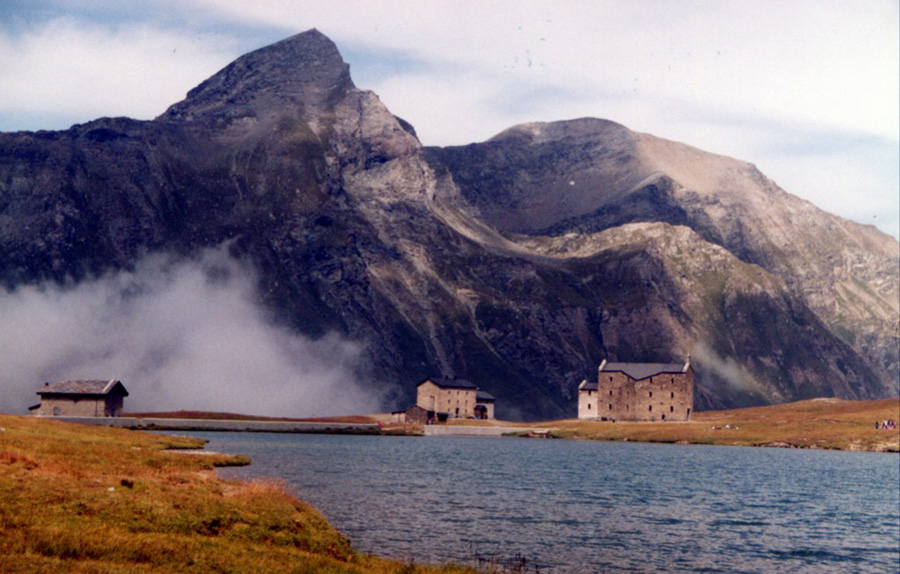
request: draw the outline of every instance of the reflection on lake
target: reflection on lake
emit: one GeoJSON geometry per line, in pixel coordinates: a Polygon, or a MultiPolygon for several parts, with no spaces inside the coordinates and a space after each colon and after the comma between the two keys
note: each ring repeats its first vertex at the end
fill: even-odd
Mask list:
{"type": "Polygon", "coordinates": [[[211,440],[208,449],[250,455],[254,463],[246,468],[222,469],[226,479],[273,475],[286,479],[296,494],[319,509],[359,550],[415,561],[454,561],[471,564],[475,554],[509,558],[520,554],[543,572],[644,572],[649,571],[726,572],[900,572],[900,469],[897,455],[868,453],[469,437],[391,437],[221,433],[191,433],[211,440]]]}

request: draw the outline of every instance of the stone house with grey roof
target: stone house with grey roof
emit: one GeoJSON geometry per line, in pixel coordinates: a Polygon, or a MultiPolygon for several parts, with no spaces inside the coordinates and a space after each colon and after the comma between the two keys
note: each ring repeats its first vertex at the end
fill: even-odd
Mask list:
{"type": "Polygon", "coordinates": [[[479,389],[477,385],[466,379],[446,378],[429,378],[418,384],[416,406],[426,411],[428,420],[432,421],[450,418],[468,418],[493,419],[495,399],[492,395],[479,389]]]}
{"type": "Polygon", "coordinates": [[[40,416],[110,417],[120,416],[123,410],[124,398],[128,396],[128,392],[120,380],[66,380],[53,386],[46,382],[43,390],[36,392],[41,398],[41,402],[35,413],[40,416]]]}
{"type": "Polygon", "coordinates": [[[689,421],[692,413],[694,390],[694,374],[689,359],[683,363],[628,363],[603,361],[598,368],[597,383],[584,381],[578,387],[578,419],[637,421],[689,421]]]}

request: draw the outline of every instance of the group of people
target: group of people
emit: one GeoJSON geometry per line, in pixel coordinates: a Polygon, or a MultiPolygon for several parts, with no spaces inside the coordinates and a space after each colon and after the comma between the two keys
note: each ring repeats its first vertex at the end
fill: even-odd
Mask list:
{"type": "Polygon", "coordinates": [[[883,430],[889,430],[896,429],[897,425],[896,421],[892,419],[888,419],[881,422],[875,421],[875,429],[878,430],[879,428],[883,430]]]}

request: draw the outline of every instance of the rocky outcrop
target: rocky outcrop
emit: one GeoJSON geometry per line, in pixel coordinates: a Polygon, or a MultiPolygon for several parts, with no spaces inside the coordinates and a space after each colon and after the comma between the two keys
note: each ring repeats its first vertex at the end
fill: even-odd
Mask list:
{"type": "Polygon", "coordinates": [[[429,157],[449,168],[462,193],[480,216],[502,231],[537,237],[591,234],[636,222],[663,222],[692,229],[703,240],[726,249],[743,262],[756,264],[781,280],[794,297],[808,306],[827,329],[863,356],[888,393],[897,394],[900,377],[898,323],[900,312],[900,244],[875,228],[843,220],[781,190],[751,164],[705,152],[681,144],[630,131],[605,120],[583,119],[565,122],[516,126],[481,144],[428,150],[429,157]]]}
{"type": "Polygon", "coordinates": [[[147,252],[189,253],[226,242],[234,255],[252,261],[260,277],[260,296],[280,322],[314,338],[335,331],[366,346],[371,385],[396,385],[407,393],[388,397],[390,408],[410,400],[415,383],[428,375],[465,376],[498,397],[499,416],[517,418],[568,416],[574,414],[576,385],[602,360],[667,361],[692,353],[698,376],[698,407],[756,404],[820,396],[870,398],[897,394],[897,242],[875,231],[829,215],[783,192],[748,164],[633,132],[612,122],[589,120],[517,126],[484,143],[457,148],[423,148],[408,123],[393,116],[373,93],[356,89],[334,43],[313,30],[244,56],[196,88],[152,122],[105,118],[61,132],[0,134],[0,279],[7,288],[26,283],[79,281],[111,269],[129,268],[147,252]]]}

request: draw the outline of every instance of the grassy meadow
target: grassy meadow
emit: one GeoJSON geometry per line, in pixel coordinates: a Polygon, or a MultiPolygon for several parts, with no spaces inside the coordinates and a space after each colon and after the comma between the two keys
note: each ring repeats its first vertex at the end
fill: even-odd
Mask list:
{"type": "Polygon", "coordinates": [[[190,573],[228,572],[343,573],[451,573],[472,571],[456,566],[433,567],[396,562],[361,554],[313,508],[290,495],[279,482],[234,482],[219,480],[213,471],[216,466],[248,464],[244,457],[187,451],[204,445],[200,439],[158,435],[110,428],[73,425],[45,419],[0,415],[0,572],[7,573],[190,573]]]}
{"type": "Polygon", "coordinates": [[[695,413],[690,422],[643,422],[639,423],[568,420],[538,425],[554,429],[550,433],[553,437],[604,440],[747,446],[762,446],[831,449],[884,452],[900,452],[900,429],[887,430],[875,429],[875,423],[890,419],[900,422],[900,399],[888,399],[871,401],[851,401],[836,399],[814,399],[791,403],[760,407],[695,413]]]}

